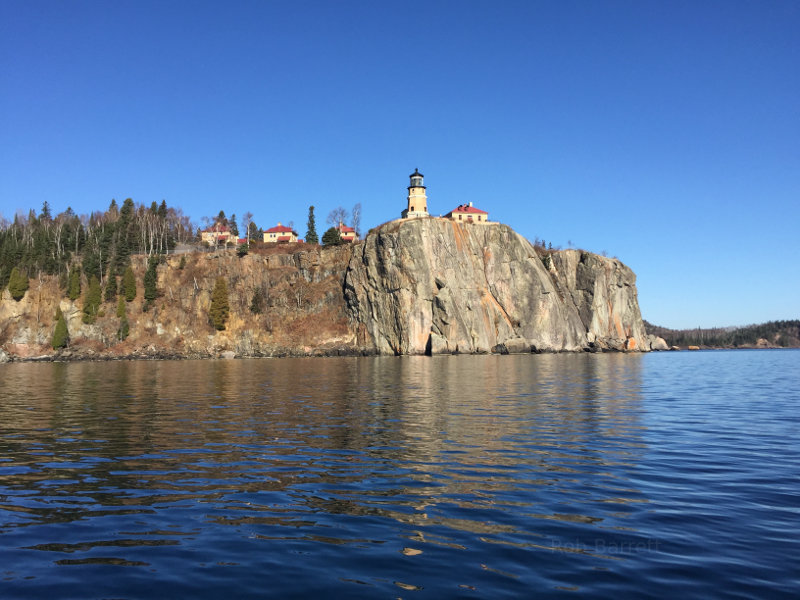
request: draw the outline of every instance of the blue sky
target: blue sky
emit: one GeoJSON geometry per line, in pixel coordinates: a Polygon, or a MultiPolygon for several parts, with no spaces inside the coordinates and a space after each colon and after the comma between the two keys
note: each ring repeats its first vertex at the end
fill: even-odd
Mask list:
{"type": "Polygon", "coordinates": [[[6,219],[48,201],[56,213],[70,206],[79,213],[105,209],[112,198],[180,207],[198,223],[204,215],[252,212],[259,227],[290,222],[304,235],[308,205],[316,205],[318,228],[333,207],[363,205],[362,230],[397,217],[404,207],[408,175],[417,167],[425,174],[431,213],[444,213],[469,200],[526,236],[616,256],[636,271],[643,318],[668,327],[723,326],[800,317],[800,261],[797,257],[800,193],[800,2],[787,1],[377,2],[146,2],[52,2],[3,0],[0,13],[0,212],[6,219]]]}

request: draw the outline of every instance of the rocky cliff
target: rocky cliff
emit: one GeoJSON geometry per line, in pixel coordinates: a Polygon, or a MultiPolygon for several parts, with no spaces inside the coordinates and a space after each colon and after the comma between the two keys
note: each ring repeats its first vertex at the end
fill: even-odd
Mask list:
{"type": "Polygon", "coordinates": [[[442,219],[427,219],[386,224],[355,248],[345,279],[345,299],[355,321],[363,325],[368,335],[364,340],[382,354],[463,353],[537,351],[575,351],[589,348],[608,349],[649,349],[637,302],[634,273],[619,261],[572,249],[540,257],[531,243],[507,226],[496,223],[482,225],[462,224],[442,219]]]}
{"type": "MultiPolygon", "coordinates": [[[[297,245],[267,248],[239,259],[234,253],[195,253],[170,257],[157,268],[159,297],[147,312],[140,296],[125,306],[131,327],[128,339],[119,340],[115,302],[104,304],[94,324],[82,323],[81,301],[67,301],[55,278],[34,279],[25,297],[17,303],[4,290],[0,303],[0,358],[51,356],[66,358],[133,356],[270,356],[330,354],[413,354],[650,349],[637,303],[634,273],[619,261],[572,249],[540,256],[528,241],[503,224],[465,225],[438,218],[389,222],[372,231],[362,243],[334,248],[297,245]],[[219,275],[226,278],[230,292],[231,315],[224,331],[216,332],[207,319],[214,282],[219,275]],[[67,317],[71,347],[55,354],[50,347],[57,305],[67,317]],[[265,299],[261,313],[251,312],[252,298],[256,290],[265,299]]],[[[133,264],[140,286],[146,266],[145,257],[137,257],[133,264]]]]}

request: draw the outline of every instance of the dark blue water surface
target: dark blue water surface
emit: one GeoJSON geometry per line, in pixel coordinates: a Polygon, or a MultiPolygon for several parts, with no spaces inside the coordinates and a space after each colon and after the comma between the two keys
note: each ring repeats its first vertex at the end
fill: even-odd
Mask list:
{"type": "Polygon", "coordinates": [[[575,596],[608,597],[798,597],[800,579],[800,351],[721,351],[696,353],[365,358],[0,365],[0,598],[306,597],[321,593],[331,597],[402,598],[575,596]]]}

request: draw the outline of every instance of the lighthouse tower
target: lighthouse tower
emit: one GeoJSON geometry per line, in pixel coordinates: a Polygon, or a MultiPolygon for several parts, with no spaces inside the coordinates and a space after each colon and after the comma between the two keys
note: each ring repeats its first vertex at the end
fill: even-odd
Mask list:
{"type": "Polygon", "coordinates": [[[407,209],[401,212],[402,218],[410,218],[425,217],[429,216],[427,208],[427,203],[426,188],[423,182],[423,175],[416,169],[410,176],[410,184],[408,187],[408,194],[407,198],[408,204],[407,209]]]}

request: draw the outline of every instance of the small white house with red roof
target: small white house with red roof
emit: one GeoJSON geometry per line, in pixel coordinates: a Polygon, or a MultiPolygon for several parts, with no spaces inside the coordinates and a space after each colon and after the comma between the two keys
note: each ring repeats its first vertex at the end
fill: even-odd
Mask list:
{"type": "Polygon", "coordinates": [[[283,226],[279,221],[277,226],[268,229],[263,232],[263,241],[266,243],[294,243],[298,242],[298,235],[291,227],[283,226]]]}
{"type": "Polygon", "coordinates": [[[202,231],[201,232],[201,241],[215,246],[221,244],[236,243],[236,236],[231,232],[229,227],[220,223],[216,223],[216,224],[202,231]]]}
{"type": "Polygon", "coordinates": [[[474,207],[472,201],[459,206],[446,215],[446,217],[458,222],[484,223],[488,221],[488,212],[474,207]]]}
{"type": "Polygon", "coordinates": [[[355,229],[345,225],[341,222],[340,222],[336,229],[339,232],[340,238],[343,242],[355,242],[358,238],[355,229]]]}

